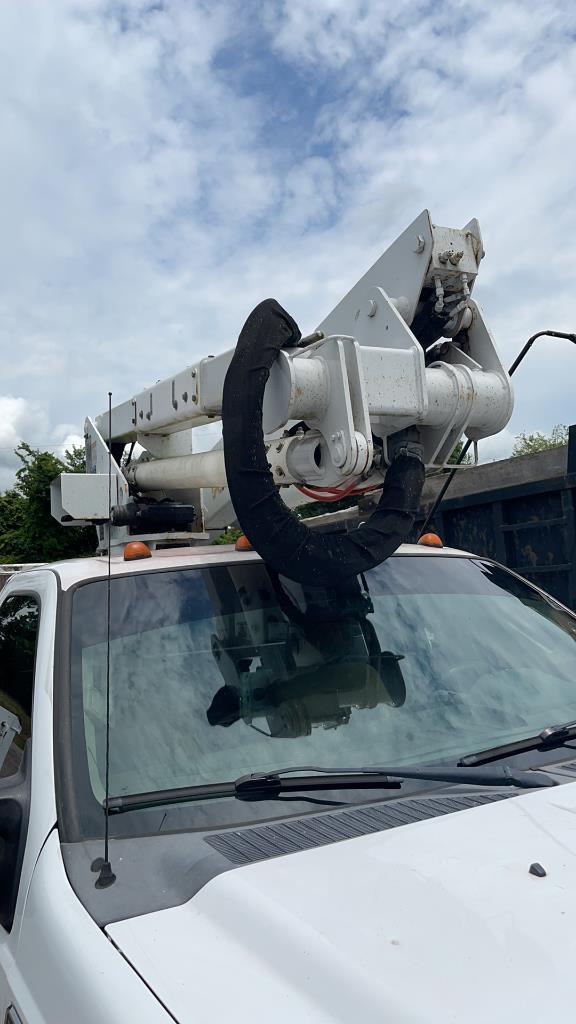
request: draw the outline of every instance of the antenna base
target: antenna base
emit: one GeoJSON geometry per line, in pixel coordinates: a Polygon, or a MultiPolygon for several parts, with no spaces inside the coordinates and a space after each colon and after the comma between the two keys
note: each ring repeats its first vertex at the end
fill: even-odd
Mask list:
{"type": "Polygon", "coordinates": [[[100,873],[95,883],[95,887],[98,889],[103,889],[112,885],[116,880],[116,875],[113,873],[110,862],[100,857],[95,859],[91,865],[91,871],[100,873]]]}

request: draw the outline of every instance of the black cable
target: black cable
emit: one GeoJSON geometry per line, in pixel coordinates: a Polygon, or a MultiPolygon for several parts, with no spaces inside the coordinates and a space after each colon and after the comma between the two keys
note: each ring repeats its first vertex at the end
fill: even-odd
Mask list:
{"type": "Polygon", "coordinates": [[[109,856],[109,806],[110,742],[110,646],[111,624],[111,542],[112,520],[112,409],[111,401],[113,393],[108,393],[108,416],[109,435],[108,444],[108,506],[109,512],[108,529],[107,604],[107,635],[106,658],[106,726],[105,749],[105,794],[104,809],[105,815],[104,856],[102,860],[93,864],[92,870],[98,862],[99,876],[95,884],[96,888],[106,888],[115,882],[116,876],[112,871],[109,856]]]}
{"type": "Polygon", "coordinates": [[[568,340],[576,344],[576,333],[559,332],[550,330],[537,332],[537,333],[530,337],[509,370],[509,376],[512,376],[517,368],[523,360],[536,339],[542,336],[546,336],[568,340]]]}
{"type": "MultiPolygon", "coordinates": [[[[429,512],[420,531],[419,536],[424,536],[457,472],[457,467],[461,464],[473,443],[469,438],[461,451],[454,468],[449,474],[429,512]]],[[[549,330],[545,330],[536,333],[530,337],[509,369],[508,374],[511,378],[531,348],[537,338],[544,336],[564,339],[576,344],[576,334],[549,330]]]]}

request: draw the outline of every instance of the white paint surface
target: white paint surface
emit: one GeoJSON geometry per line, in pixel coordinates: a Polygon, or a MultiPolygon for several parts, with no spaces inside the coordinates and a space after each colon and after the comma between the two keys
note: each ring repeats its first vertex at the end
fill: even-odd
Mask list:
{"type": "Polygon", "coordinates": [[[412,1024],[462,1022],[469,1024],[537,1024],[571,1017],[576,993],[576,785],[569,785],[238,869],[213,879],[189,904],[109,926],[109,934],[179,1020],[199,1024],[234,1018],[237,1024],[356,1021],[366,1024],[412,1024]],[[533,860],[544,864],[548,876],[539,879],[528,872],[533,860]]]}

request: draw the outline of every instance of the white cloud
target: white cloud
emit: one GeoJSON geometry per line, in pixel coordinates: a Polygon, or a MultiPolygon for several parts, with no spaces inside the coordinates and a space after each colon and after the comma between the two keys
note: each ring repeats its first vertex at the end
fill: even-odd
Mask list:
{"type": "Polygon", "coordinates": [[[63,458],[66,452],[76,448],[84,449],[84,436],[72,427],[65,431],[62,431],[55,427],[54,436],[60,439],[53,449],[60,458],[63,458]]]}
{"type": "Polygon", "coordinates": [[[514,445],[515,437],[511,431],[506,428],[498,434],[481,440],[478,445],[478,461],[482,463],[496,461],[510,457],[514,445]]]}
{"type": "MultiPolygon", "coordinates": [[[[4,391],[23,396],[36,415],[19,421],[31,437],[40,409],[46,420],[34,437],[59,443],[80,432],[84,417],[104,410],[109,389],[117,401],[196,358],[231,346],[249,309],[265,295],[275,294],[308,330],[312,328],[423,206],[429,206],[436,222],[457,225],[479,216],[487,251],[476,290],[507,363],[530,333],[543,327],[574,329],[573,278],[576,208],[571,155],[576,126],[574,11],[561,0],[508,0],[490,7],[479,0],[385,4],[378,0],[280,0],[259,4],[189,0],[110,2],[106,0],[5,0],[0,7],[0,188],[5,199],[0,254],[0,334],[4,391]]],[[[516,377],[517,407],[510,434],[576,420],[573,382],[575,352],[561,342],[541,342],[516,377]]]]}
{"type": "MultiPolygon", "coordinates": [[[[304,74],[317,75],[320,68],[332,68],[339,100],[323,108],[318,121],[325,144],[332,145],[346,192],[345,217],[337,228],[339,263],[354,280],[353,264],[361,263],[354,221],[364,209],[371,224],[361,223],[369,263],[374,251],[374,226],[382,239],[395,235],[419,208],[428,205],[436,222],[459,225],[475,214],[481,219],[487,253],[476,289],[506,362],[510,363],[529,334],[546,327],[574,331],[573,270],[576,225],[575,182],[569,158],[576,132],[576,53],[574,45],[576,11],[561,3],[507,2],[497,5],[449,0],[439,5],[420,3],[389,5],[361,0],[327,0],[311,5],[301,0],[269,5],[268,14],[278,51],[304,74]]],[[[565,342],[539,342],[515,379],[516,412],[512,425],[513,434],[526,427],[549,429],[555,422],[576,420],[573,382],[575,351],[565,342]]]]}
{"type": "Polygon", "coordinates": [[[48,422],[45,412],[40,408],[24,398],[7,395],[0,397],[0,467],[5,468],[19,467],[20,462],[14,450],[21,441],[43,433],[46,437],[48,433],[48,422]]]}
{"type": "Polygon", "coordinates": [[[14,484],[16,471],[23,465],[16,452],[17,446],[24,440],[40,450],[49,450],[56,456],[63,459],[66,451],[75,446],[84,447],[84,438],[73,424],[62,423],[51,430],[46,409],[41,403],[33,402],[23,397],[15,397],[11,395],[0,395],[0,493],[14,484]]]}

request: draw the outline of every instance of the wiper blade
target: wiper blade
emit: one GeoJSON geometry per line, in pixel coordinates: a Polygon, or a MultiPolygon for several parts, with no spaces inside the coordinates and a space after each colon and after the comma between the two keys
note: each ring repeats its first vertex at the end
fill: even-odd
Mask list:
{"type": "Polygon", "coordinates": [[[563,724],[548,726],[537,734],[517,741],[485,749],[462,757],[458,762],[458,766],[470,767],[495,761],[517,753],[527,752],[534,749],[552,750],[561,746],[568,740],[576,737],[576,721],[563,724]]]}
{"type": "Polygon", "coordinates": [[[338,789],[373,789],[377,788],[398,789],[402,783],[371,769],[369,778],[362,769],[338,771],[312,767],[296,767],[269,773],[259,773],[243,776],[234,781],[170,789],[113,797],[108,800],[108,814],[116,814],[135,809],[142,809],[199,800],[227,797],[255,800],[262,799],[274,799],[282,792],[313,792],[338,789]],[[318,775],[280,778],[285,772],[290,772],[310,771],[322,774],[318,775]]]}
{"type": "Polygon", "coordinates": [[[402,781],[389,778],[386,770],[361,768],[347,769],[332,769],[313,766],[296,766],[269,772],[254,773],[238,778],[234,784],[236,797],[240,799],[252,800],[273,798],[285,792],[293,793],[342,789],[372,789],[376,788],[399,789],[402,781]],[[295,774],[294,773],[314,772],[318,774],[313,775],[295,774]]]}
{"type": "Polygon", "coordinates": [[[274,771],[248,774],[230,782],[210,784],[113,797],[108,802],[109,814],[117,814],[132,810],[212,798],[229,797],[250,801],[277,799],[283,793],[315,792],[339,789],[398,789],[404,779],[444,782],[448,784],[475,785],[494,787],[511,786],[524,789],[533,789],[556,785],[556,781],[541,772],[514,770],[505,766],[478,770],[466,767],[450,767],[418,766],[413,768],[399,769],[392,767],[368,767],[345,770],[324,768],[313,766],[295,766],[274,771]],[[295,774],[313,771],[313,775],[295,774]]]}

